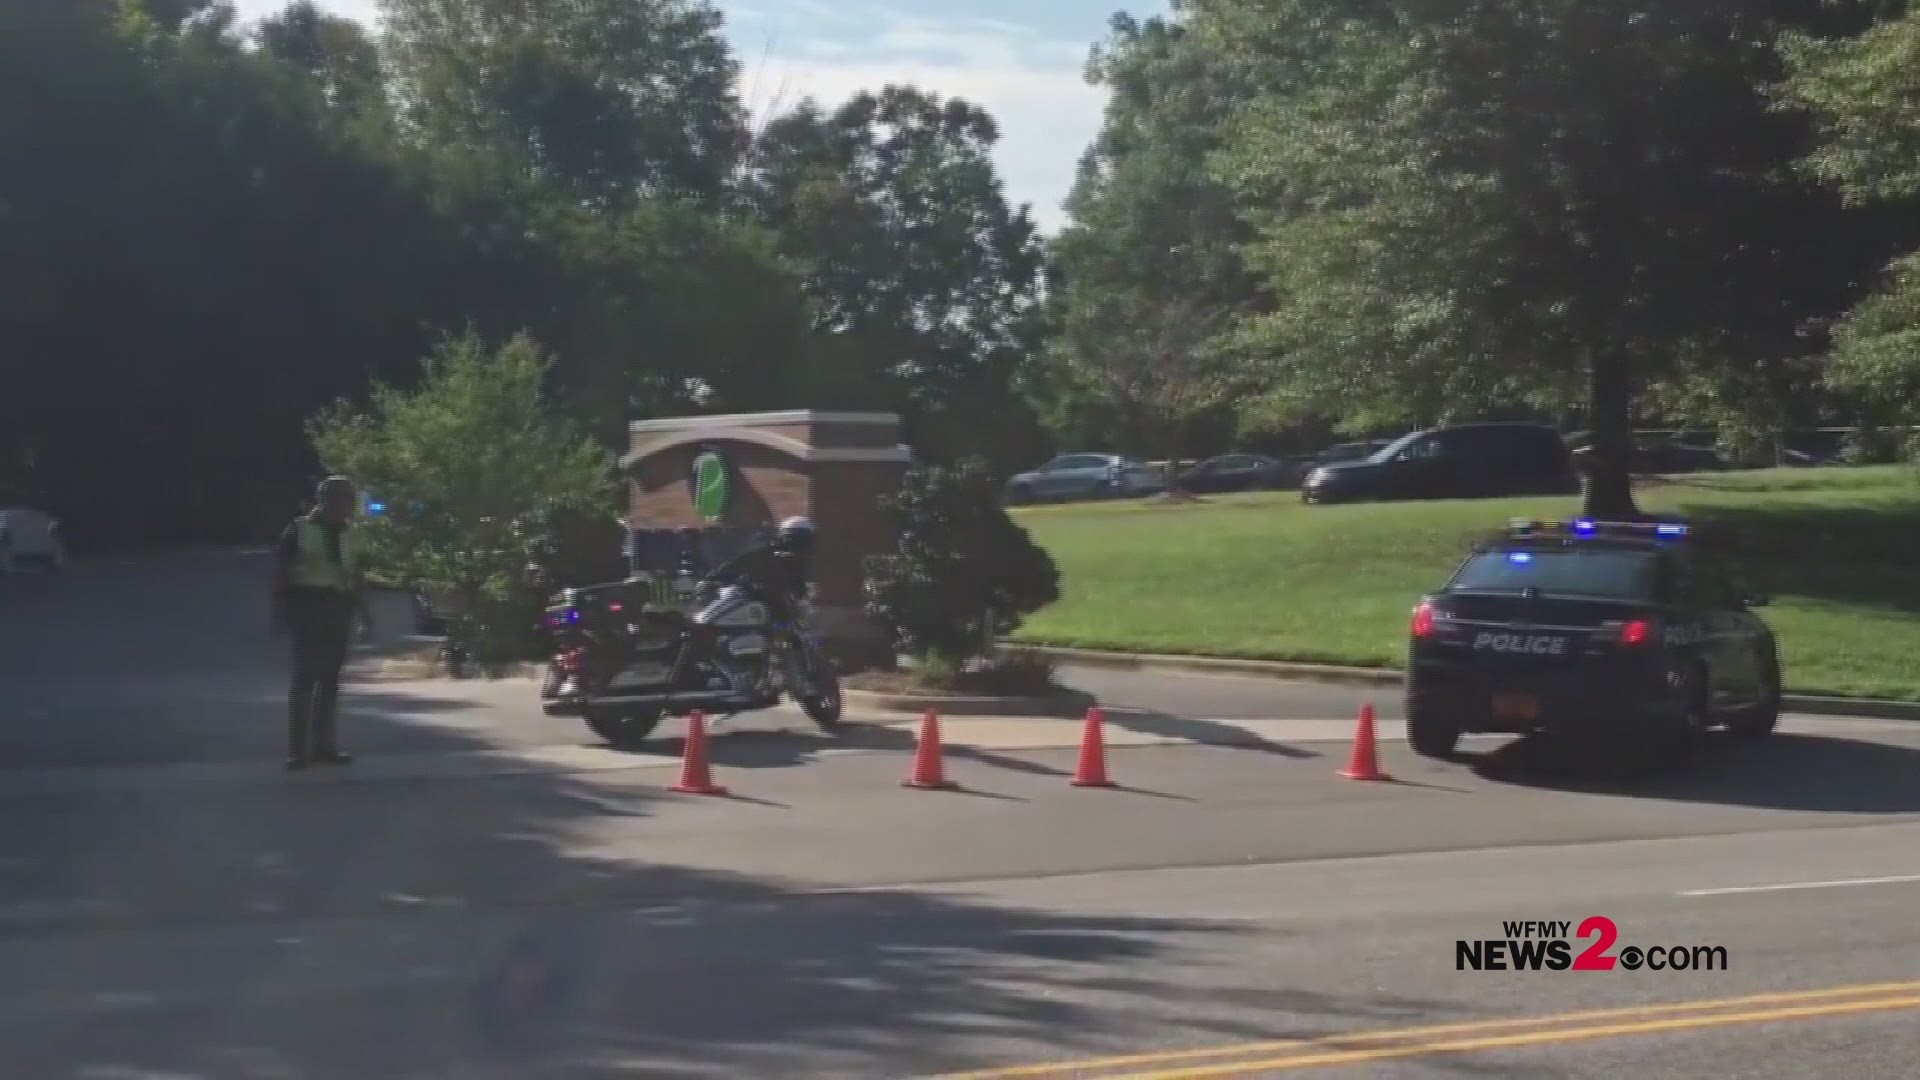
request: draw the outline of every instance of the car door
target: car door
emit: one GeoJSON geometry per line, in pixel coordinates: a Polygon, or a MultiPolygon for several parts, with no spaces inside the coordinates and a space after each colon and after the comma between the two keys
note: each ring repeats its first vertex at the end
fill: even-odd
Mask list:
{"type": "Polygon", "coordinates": [[[1745,594],[1731,574],[1722,567],[1703,561],[1699,569],[1703,593],[1709,608],[1707,632],[1714,643],[1715,661],[1722,669],[1716,683],[1724,701],[1729,704],[1751,704],[1761,696],[1760,639],[1765,629],[1747,607],[1745,594]]]}
{"type": "Polygon", "coordinates": [[[1390,463],[1392,474],[1387,493],[1393,497],[1415,499],[1437,499],[1455,497],[1459,486],[1456,478],[1457,450],[1446,437],[1448,433],[1434,433],[1418,439],[1401,449],[1390,463]]]}
{"type": "Polygon", "coordinates": [[[1469,427],[1444,433],[1441,475],[1436,478],[1436,486],[1445,493],[1443,497],[1478,499],[1502,496],[1511,492],[1515,452],[1512,439],[1501,429],[1469,427]]]}
{"type": "Polygon", "coordinates": [[[1040,469],[1034,479],[1033,487],[1036,495],[1044,499],[1054,499],[1069,494],[1074,487],[1076,471],[1086,459],[1087,455],[1064,455],[1050,461],[1040,469]]]}
{"type": "Polygon", "coordinates": [[[1181,484],[1189,490],[1196,492],[1214,492],[1228,489],[1229,484],[1228,467],[1231,457],[1224,456],[1203,461],[1198,463],[1181,475],[1181,484]]]}
{"type": "Polygon", "coordinates": [[[1069,456],[1061,460],[1059,469],[1054,475],[1054,486],[1051,492],[1057,497],[1086,497],[1097,493],[1104,488],[1112,465],[1111,459],[1101,455],[1082,454],[1069,456]]]}
{"type": "Polygon", "coordinates": [[[1696,557],[1675,559],[1677,617],[1667,629],[1675,644],[1698,656],[1706,664],[1709,701],[1716,708],[1741,701],[1743,681],[1752,677],[1743,673],[1741,628],[1734,616],[1746,612],[1729,610],[1725,581],[1696,557]]]}
{"type": "Polygon", "coordinates": [[[1215,459],[1210,464],[1210,472],[1207,478],[1208,490],[1221,492],[1242,491],[1254,486],[1258,475],[1257,460],[1246,455],[1228,454],[1215,459]]]}

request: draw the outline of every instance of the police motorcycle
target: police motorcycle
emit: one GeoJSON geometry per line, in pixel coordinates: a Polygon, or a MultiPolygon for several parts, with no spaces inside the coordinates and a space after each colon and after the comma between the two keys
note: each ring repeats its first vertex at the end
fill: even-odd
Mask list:
{"type": "Polygon", "coordinates": [[[542,687],[542,709],[548,715],[581,717],[592,731],[615,747],[632,747],[646,740],[663,716],[684,717],[696,710],[723,720],[744,712],[764,710],[791,698],[823,732],[838,728],[844,705],[838,676],[814,629],[811,596],[786,598],[791,619],[775,619],[777,584],[722,570],[699,578],[685,571],[670,583],[644,574],[619,582],[562,591],[546,611],[545,626],[553,646],[553,658],[542,687]]]}

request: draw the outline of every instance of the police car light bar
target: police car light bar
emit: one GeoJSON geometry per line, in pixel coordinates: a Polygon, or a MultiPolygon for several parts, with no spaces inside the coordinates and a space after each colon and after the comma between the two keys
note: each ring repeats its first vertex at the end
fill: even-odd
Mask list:
{"type": "Polygon", "coordinates": [[[1660,538],[1678,538],[1690,535],[1690,528],[1684,524],[1667,522],[1614,522],[1580,518],[1569,522],[1547,521],[1516,517],[1508,521],[1509,532],[1516,536],[1571,534],[1575,536],[1590,537],[1603,534],[1617,536],[1642,536],[1650,534],[1660,538]]]}

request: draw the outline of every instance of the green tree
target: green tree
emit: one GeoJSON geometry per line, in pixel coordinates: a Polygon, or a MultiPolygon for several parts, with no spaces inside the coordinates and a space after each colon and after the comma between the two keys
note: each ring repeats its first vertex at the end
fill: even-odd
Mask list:
{"type": "Polygon", "coordinates": [[[348,474],[387,505],[387,511],[368,522],[368,540],[383,571],[453,598],[456,618],[450,636],[485,661],[521,653],[545,592],[532,566],[550,557],[551,538],[526,527],[531,517],[572,515],[587,507],[613,519],[618,513],[614,461],[610,451],[578,433],[548,402],[544,385],[550,365],[532,340],[520,335],[491,351],[477,334],[469,333],[446,341],[425,359],[419,384],[411,388],[376,385],[365,408],[343,400],[314,420],[310,428],[315,451],[328,470],[348,474]]]}
{"type": "Polygon", "coordinates": [[[739,67],[720,34],[721,16],[705,0],[381,0],[403,119],[428,142],[496,152],[545,187],[598,209],[622,209],[650,196],[671,195],[712,202],[723,196],[745,136],[744,115],[733,89],[739,67]]]}
{"type": "Polygon", "coordinates": [[[1216,163],[1260,235],[1247,251],[1275,297],[1275,308],[1245,322],[1243,344],[1272,361],[1271,376],[1286,394],[1334,415],[1368,422],[1441,420],[1518,404],[1545,410],[1583,401],[1599,467],[1589,491],[1589,513],[1635,513],[1627,465],[1636,394],[1678,374],[1793,362],[1819,348],[1806,332],[1809,319],[1844,306],[1849,285],[1881,239],[1846,213],[1837,199],[1783,169],[1805,144],[1805,124],[1771,109],[1760,87],[1779,73],[1771,43],[1788,20],[1831,22],[1848,13],[1807,6],[1777,11],[1735,0],[1551,0],[1523,5],[1485,0],[1438,6],[1411,0],[1341,0],[1335,10],[1304,0],[1211,0],[1193,26],[1259,85],[1216,163]]]}
{"type": "Polygon", "coordinates": [[[253,30],[262,51],[297,68],[312,78],[331,107],[353,115],[386,108],[382,66],[377,47],[357,21],[324,14],[309,0],[299,0],[275,16],[264,21],[253,30]]]}
{"type": "Polygon", "coordinates": [[[770,123],[755,143],[745,178],[745,197],[781,239],[783,252],[800,271],[815,312],[814,328],[827,339],[814,352],[817,383],[849,393],[865,387],[863,406],[897,409],[905,416],[914,444],[925,454],[947,458],[985,446],[1012,451],[1033,433],[1031,414],[1012,392],[1035,353],[1045,276],[1044,250],[1026,208],[1011,209],[1005,199],[992,155],[999,127],[985,111],[960,99],[946,99],[909,87],[893,86],[857,96],[829,114],[810,101],[770,123]]]}
{"type": "Polygon", "coordinates": [[[1048,361],[1055,419],[1080,427],[1105,426],[1124,442],[1177,458],[1197,420],[1218,420],[1222,406],[1232,401],[1257,414],[1259,401],[1234,380],[1235,357],[1216,346],[1229,315],[1259,310],[1258,284],[1241,259],[1240,246],[1251,238],[1230,189],[1208,169],[1208,157],[1220,148],[1223,123],[1248,93],[1240,79],[1179,21],[1153,19],[1143,23],[1118,14],[1108,40],[1093,51],[1087,79],[1111,92],[1102,129],[1082,160],[1067,206],[1071,221],[1050,248],[1062,287],[1053,294],[1057,334],[1048,361]]]}
{"type": "MultiPolygon", "coordinates": [[[[1808,172],[1839,191],[1850,205],[1883,218],[1890,213],[1910,218],[1920,203],[1920,128],[1913,120],[1920,112],[1920,9],[1895,10],[1856,36],[1836,38],[1800,33],[1786,36],[1780,44],[1787,68],[1780,87],[1782,102],[1813,119],[1821,141],[1803,164],[1808,172]]],[[[1834,328],[1831,362],[1826,374],[1829,385],[1855,396],[1883,419],[1909,424],[1920,421],[1920,251],[1909,249],[1889,263],[1876,291],[1847,313],[1834,328]]]]}

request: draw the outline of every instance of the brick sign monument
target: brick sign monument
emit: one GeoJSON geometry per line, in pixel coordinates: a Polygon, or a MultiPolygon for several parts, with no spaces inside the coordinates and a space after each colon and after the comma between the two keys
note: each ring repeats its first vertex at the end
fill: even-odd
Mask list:
{"type": "Polygon", "coordinates": [[[895,414],[794,411],[645,420],[630,423],[630,449],[620,462],[629,482],[629,558],[632,570],[668,576],[676,567],[710,565],[762,540],[781,519],[795,515],[809,517],[818,529],[818,550],[814,563],[819,628],[831,651],[848,666],[889,665],[891,651],[881,632],[863,615],[863,559],[891,548],[895,537],[877,500],[899,489],[911,459],[911,450],[900,441],[900,420],[895,414]]]}

